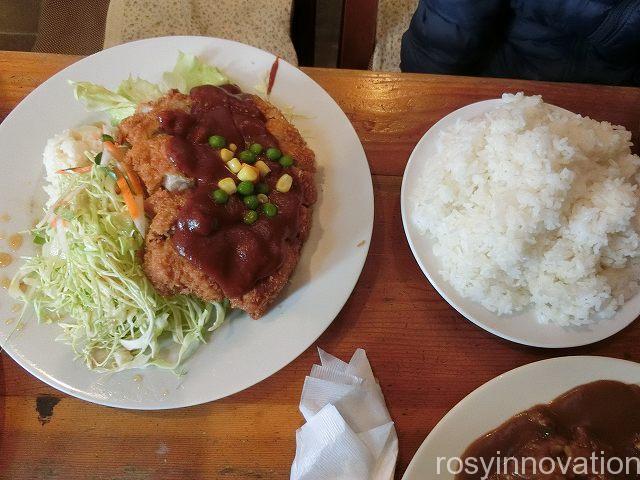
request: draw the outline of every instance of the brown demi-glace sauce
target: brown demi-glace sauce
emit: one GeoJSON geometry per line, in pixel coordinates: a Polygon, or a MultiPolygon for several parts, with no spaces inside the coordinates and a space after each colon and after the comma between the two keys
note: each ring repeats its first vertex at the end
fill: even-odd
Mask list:
{"type": "Polygon", "coordinates": [[[176,250],[206,273],[220,286],[227,297],[241,296],[253,288],[258,281],[274,273],[283,263],[285,243],[297,236],[302,205],[301,194],[295,180],[290,192],[280,193],[275,190],[275,183],[285,171],[277,162],[270,161],[263,155],[259,156],[272,171],[261,180],[269,186],[269,201],[278,207],[278,214],[274,217],[261,216],[255,223],[248,225],[242,221],[246,208],[238,194],[231,195],[227,203],[222,205],[216,204],[209,195],[217,188],[217,181],[227,177],[235,177],[226,167],[217,149],[210,147],[207,142],[211,135],[222,135],[231,144],[238,145],[237,153],[255,143],[261,144],[265,149],[279,146],[277,141],[267,130],[265,118],[250,96],[231,84],[218,87],[206,85],[193,88],[190,93],[191,112],[172,110],[160,112],[158,116],[162,131],[171,135],[167,147],[168,158],[183,174],[196,180],[196,187],[180,211],[172,238],[176,250]]]}
{"type": "MultiPolygon", "coordinates": [[[[567,458],[589,458],[593,452],[604,459],[615,457],[623,459],[637,457],[640,453],[640,386],[613,381],[602,380],[577,387],[545,405],[538,405],[513,417],[496,429],[473,442],[464,453],[462,458],[484,458],[487,463],[493,458],[551,457],[565,462],[567,458]]],[[[519,478],[532,480],[553,479],[599,480],[614,479],[636,479],[634,462],[630,462],[632,475],[627,476],[623,473],[616,475],[598,475],[592,471],[584,475],[571,476],[571,467],[568,476],[562,476],[559,469],[551,476],[540,473],[536,475],[515,476],[510,473],[496,473],[495,467],[489,480],[511,480],[519,478]]],[[[456,480],[479,480],[483,474],[482,469],[473,475],[464,471],[456,476],[456,480]]],[[[599,459],[595,468],[601,468],[599,459]]],[[[614,462],[613,469],[619,466],[614,462]]]]}

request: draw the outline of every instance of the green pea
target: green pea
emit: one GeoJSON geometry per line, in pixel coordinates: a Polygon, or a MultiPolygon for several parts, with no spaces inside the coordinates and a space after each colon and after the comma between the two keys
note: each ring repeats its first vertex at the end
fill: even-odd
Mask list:
{"type": "Polygon", "coordinates": [[[238,156],[238,157],[242,162],[246,163],[251,164],[255,163],[256,159],[256,156],[252,151],[248,150],[243,150],[238,156]]]}
{"type": "Polygon", "coordinates": [[[266,203],[262,205],[262,207],[263,213],[268,217],[273,217],[277,215],[278,211],[278,210],[277,206],[272,203],[266,203]]]}
{"type": "Polygon", "coordinates": [[[223,204],[227,203],[229,197],[228,193],[221,189],[215,189],[211,194],[212,199],[213,199],[216,204],[223,204]]]}
{"type": "Polygon", "coordinates": [[[263,182],[259,182],[255,187],[257,195],[258,194],[265,194],[265,195],[269,193],[269,188],[267,184],[263,182]]]}
{"type": "Polygon", "coordinates": [[[271,148],[267,149],[266,154],[267,158],[271,160],[277,161],[282,155],[281,151],[279,149],[275,148],[271,148]]]}
{"type": "Polygon", "coordinates": [[[209,136],[208,142],[211,147],[216,148],[222,148],[226,146],[226,139],[222,136],[218,135],[214,135],[210,137],[209,136]]]}
{"type": "Polygon", "coordinates": [[[106,134],[102,134],[101,138],[102,142],[110,142],[115,143],[114,140],[114,138],[110,135],[106,134]]]}
{"type": "Polygon", "coordinates": [[[258,213],[254,210],[247,210],[244,215],[243,219],[245,223],[250,225],[251,224],[255,223],[258,219],[258,213]]]}
{"type": "Polygon", "coordinates": [[[283,167],[285,168],[290,167],[294,164],[294,162],[293,158],[289,155],[283,155],[279,160],[279,164],[283,167]]]}
{"type": "Polygon", "coordinates": [[[260,204],[256,195],[249,195],[244,197],[243,201],[246,207],[252,210],[256,210],[260,204]]]}
{"type": "Polygon", "coordinates": [[[252,182],[248,181],[241,181],[237,186],[237,190],[240,194],[245,196],[248,195],[252,195],[254,191],[254,186],[252,182]]]}
{"type": "Polygon", "coordinates": [[[262,153],[263,149],[262,145],[258,143],[253,143],[249,148],[250,151],[256,155],[258,155],[262,153]]]}

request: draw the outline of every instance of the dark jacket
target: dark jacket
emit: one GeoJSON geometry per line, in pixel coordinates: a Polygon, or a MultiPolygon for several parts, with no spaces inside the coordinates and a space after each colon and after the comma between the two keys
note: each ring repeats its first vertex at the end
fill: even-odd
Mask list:
{"type": "Polygon", "coordinates": [[[419,6],[402,40],[401,67],[402,71],[520,78],[640,86],[640,0],[420,0],[419,6]]]}

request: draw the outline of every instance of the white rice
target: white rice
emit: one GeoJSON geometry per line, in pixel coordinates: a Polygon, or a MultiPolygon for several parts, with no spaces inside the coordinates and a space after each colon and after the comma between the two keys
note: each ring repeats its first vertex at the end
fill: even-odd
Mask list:
{"type": "Polygon", "coordinates": [[[499,107],[477,119],[459,122],[441,133],[437,143],[438,155],[426,162],[420,182],[422,195],[416,199],[411,219],[419,230],[433,238],[433,252],[440,260],[442,276],[462,295],[499,314],[509,314],[531,306],[540,322],[564,325],[580,325],[611,317],[623,302],[638,291],[640,274],[640,224],[636,215],[640,194],[637,187],[640,158],[630,152],[631,134],[623,128],[564,111],[544,103],[540,96],[527,97],[520,93],[516,95],[504,94],[499,107]]]}
{"type": "Polygon", "coordinates": [[[46,182],[44,189],[49,196],[47,207],[51,206],[61,194],[60,187],[61,176],[56,171],[88,165],[92,162],[85,156],[85,151],[93,155],[102,150],[101,136],[104,132],[103,126],[86,125],[73,129],[67,129],[51,138],[47,142],[43,154],[43,159],[46,175],[46,182]]]}

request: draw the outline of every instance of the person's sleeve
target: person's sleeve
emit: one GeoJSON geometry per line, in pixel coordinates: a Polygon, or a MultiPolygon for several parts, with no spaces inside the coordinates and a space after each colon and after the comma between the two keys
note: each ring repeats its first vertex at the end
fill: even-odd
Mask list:
{"type": "Polygon", "coordinates": [[[408,28],[403,36],[401,51],[401,70],[409,72],[422,72],[452,74],[474,74],[480,69],[495,46],[497,41],[503,33],[508,7],[506,0],[421,0],[408,28]]]}

